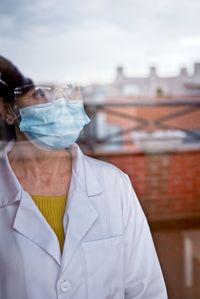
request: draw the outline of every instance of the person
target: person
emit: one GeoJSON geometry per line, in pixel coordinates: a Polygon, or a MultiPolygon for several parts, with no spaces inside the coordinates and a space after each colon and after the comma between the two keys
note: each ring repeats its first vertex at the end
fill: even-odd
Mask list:
{"type": "Polygon", "coordinates": [[[85,155],[76,142],[82,129],[91,121],[85,113],[82,100],[77,95],[77,88],[69,86],[38,86],[23,75],[9,60],[0,55],[0,114],[8,129],[12,127],[12,140],[8,141],[1,151],[0,166],[0,299],[54,299],[58,298],[89,299],[124,299],[167,299],[167,294],[164,280],[147,221],[128,175],[114,165],[85,155]]]}

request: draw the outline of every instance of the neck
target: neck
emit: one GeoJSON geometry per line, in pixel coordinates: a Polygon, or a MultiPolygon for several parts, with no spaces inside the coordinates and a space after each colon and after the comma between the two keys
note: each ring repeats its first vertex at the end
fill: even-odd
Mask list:
{"type": "Polygon", "coordinates": [[[20,141],[18,140],[14,146],[12,151],[9,154],[9,160],[14,164],[18,164],[24,169],[26,173],[30,171],[35,178],[41,175],[56,175],[60,172],[64,171],[70,171],[71,167],[71,155],[70,151],[64,150],[58,150],[54,151],[48,150],[42,150],[33,145],[32,143],[26,140],[20,141]]]}
{"type": "Polygon", "coordinates": [[[31,194],[48,195],[59,195],[68,194],[70,183],[72,171],[72,152],[69,150],[45,151],[40,149],[35,146],[22,134],[18,133],[17,136],[17,141],[8,156],[12,169],[20,183],[27,192],[31,194]]]}

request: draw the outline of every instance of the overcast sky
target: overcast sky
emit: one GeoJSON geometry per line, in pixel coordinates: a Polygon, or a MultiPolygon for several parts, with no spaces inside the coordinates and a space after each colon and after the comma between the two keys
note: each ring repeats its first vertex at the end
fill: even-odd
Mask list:
{"type": "Polygon", "coordinates": [[[97,82],[108,82],[113,80],[116,66],[123,65],[127,74],[142,76],[147,74],[149,66],[155,65],[161,75],[176,75],[181,66],[187,66],[192,73],[192,64],[196,61],[200,61],[200,0],[89,0],[32,0],[1,0],[0,13],[0,53],[10,59],[19,67],[22,72],[36,80],[48,80],[62,82],[74,81],[82,83],[97,82]]]}

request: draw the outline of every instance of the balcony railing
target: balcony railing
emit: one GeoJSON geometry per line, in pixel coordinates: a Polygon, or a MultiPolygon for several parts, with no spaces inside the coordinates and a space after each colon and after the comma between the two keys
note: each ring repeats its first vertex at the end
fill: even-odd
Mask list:
{"type": "Polygon", "coordinates": [[[121,101],[98,103],[85,103],[85,109],[92,121],[84,130],[79,139],[79,143],[83,144],[87,149],[94,150],[98,147],[112,145],[116,146],[133,145],[137,142],[139,133],[141,133],[140,140],[145,138],[152,141],[167,141],[166,136],[170,137],[164,133],[170,132],[171,136],[170,140],[176,140],[180,137],[184,143],[192,142],[198,143],[200,140],[200,100],[196,99],[190,99],[186,100],[178,99],[166,99],[160,100],[156,99],[136,100],[129,101],[121,101]],[[182,132],[183,134],[176,135],[177,132],[182,132]],[[115,131],[110,129],[114,127],[115,131]],[[135,136],[135,138],[131,138],[130,136],[135,136]],[[161,133],[156,135],[157,132],[161,133]]]}

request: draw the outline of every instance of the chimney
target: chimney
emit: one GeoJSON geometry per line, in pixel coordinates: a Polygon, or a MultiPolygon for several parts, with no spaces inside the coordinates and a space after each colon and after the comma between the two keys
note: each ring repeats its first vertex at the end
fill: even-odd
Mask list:
{"type": "Polygon", "coordinates": [[[117,76],[121,76],[124,77],[124,70],[123,66],[118,66],[117,69],[117,76]]]}
{"type": "Polygon", "coordinates": [[[151,66],[149,70],[149,77],[152,78],[156,77],[157,75],[157,71],[155,66],[151,66]]]}
{"type": "Polygon", "coordinates": [[[188,72],[186,67],[184,67],[180,68],[180,70],[179,77],[186,78],[184,77],[188,77],[188,72]]]}
{"type": "Polygon", "coordinates": [[[198,62],[199,63],[194,63],[194,77],[198,76],[199,78],[200,74],[200,63],[198,62]]]}
{"type": "Polygon", "coordinates": [[[124,69],[123,66],[118,66],[116,70],[116,73],[115,82],[120,83],[122,82],[125,77],[124,73],[124,69]]]}

